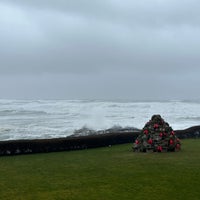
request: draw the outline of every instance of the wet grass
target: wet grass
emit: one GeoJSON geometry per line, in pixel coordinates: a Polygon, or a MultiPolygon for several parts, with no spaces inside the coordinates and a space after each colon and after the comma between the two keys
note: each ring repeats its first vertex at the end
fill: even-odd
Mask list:
{"type": "Polygon", "coordinates": [[[158,199],[183,200],[199,200],[200,196],[199,184],[200,180],[200,140],[189,139],[187,140],[182,140],[182,151],[174,153],[133,153],[131,149],[132,144],[118,145],[110,147],[86,150],[54,153],[0,157],[0,199],[5,200],[41,200],[45,199],[52,200],[107,200],[126,200],[124,199],[139,200],[144,199],[153,200],[158,199]]]}

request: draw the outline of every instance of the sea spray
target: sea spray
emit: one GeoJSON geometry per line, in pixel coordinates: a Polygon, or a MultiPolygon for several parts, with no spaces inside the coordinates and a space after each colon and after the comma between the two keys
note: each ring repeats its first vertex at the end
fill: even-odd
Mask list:
{"type": "Polygon", "coordinates": [[[141,129],[146,121],[155,113],[162,115],[165,120],[169,122],[173,129],[182,129],[197,125],[199,125],[200,113],[200,102],[173,101],[159,102],[112,101],[84,100],[0,100],[0,140],[30,139],[51,138],[65,137],[74,134],[74,131],[86,127],[95,131],[100,131],[108,129],[115,126],[118,126],[123,128],[128,127],[135,127],[141,129]]]}

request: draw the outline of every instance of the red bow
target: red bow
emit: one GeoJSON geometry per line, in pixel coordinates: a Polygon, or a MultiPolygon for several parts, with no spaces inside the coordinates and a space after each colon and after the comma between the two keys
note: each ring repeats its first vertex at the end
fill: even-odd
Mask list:
{"type": "Polygon", "coordinates": [[[162,150],[162,146],[158,146],[157,149],[160,153],[162,150]]]}
{"type": "Polygon", "coordinates": [[[174,135],[175,134],[174,131],[171,131],[171,135],[174,135]]]}
{"type": "Polygon", "coordinates": [[[139,141],[137,140],[134,142],[137,144],[139,144],[139,141]]]}
{"type": "Polygon", "coordinates": [[[155,129],[159,127],[159,125],[158,124],[154,124],[154,127],[155,129]]]}
{"type": "Polygon", "coordinates": [[[150,144],[154,143],[153,142],[151,138],[148,140],[149,145],[150,144]]]}
{"type": "Polygon", "coordinates": [[[171,138],[170,140],[170,144],[173,144],[174,142],[171,138]]]}

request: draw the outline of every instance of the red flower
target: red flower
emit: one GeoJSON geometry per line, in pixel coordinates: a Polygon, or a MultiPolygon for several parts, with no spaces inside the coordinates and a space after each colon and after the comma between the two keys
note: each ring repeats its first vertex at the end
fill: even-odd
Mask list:
{"type": "Polygon", "coordinates": [[[148,134],[148,130],[144,130],[144,132],[143,133],[147,135],[148,134]]]}
{"type": "Polygon", "coordinates": [[[160,133],[159,136],[162,137],[163,135],[163,133],[160,133]]]}
{"type": "Polygon", "coordinates": [[[134,141],[136,142],[134,143],[139,144],[139,141],[137,140],[134,141]]]}

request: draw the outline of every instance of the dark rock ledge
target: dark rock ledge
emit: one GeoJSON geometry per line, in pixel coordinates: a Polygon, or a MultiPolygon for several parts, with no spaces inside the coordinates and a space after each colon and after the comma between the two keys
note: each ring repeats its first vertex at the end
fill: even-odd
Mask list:
{"type": "MultiPolygon", "coordinates": [[[[24,140],[20,140],[0,141],[0,156],[7,155],[13,155],[26,154],[39,153],[54,152],[63,151],[76,150],[101,147],[109,146],[117,144],[129,143],[133,143],[139,134],[140,130],[119,131],[115,130],[114,132],[108,132],[100,134],[96,134],[84,136],[71,136],[63,138],[45,139],[24,140]]],[[[181,130],[177,130],[175,131],[178,138],[182,139],[189,138],[200,138],[200,126],[196,126],[181,130]]]]}

